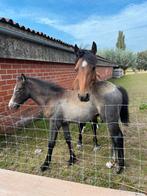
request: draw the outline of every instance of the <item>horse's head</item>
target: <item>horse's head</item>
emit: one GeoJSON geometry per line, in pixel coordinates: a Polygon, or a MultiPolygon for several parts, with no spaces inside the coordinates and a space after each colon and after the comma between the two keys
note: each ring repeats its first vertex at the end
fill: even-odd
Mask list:
{"type": "Polygon", "coordinates": [[[78,84],[79,89],[78,96],[81,102],[82,101],[89,101],[90,97],[90,95],[89,91],[92,85],[96,80],[96,67],[97,59],[96,57],[97,47],[95,42],[93,42],[92,47],[90,51],[88,50],[83,50],[78,48],[76,44],[75,47],[75,53],[77,58],[76,61],[75,71],[77,71],[77,75],[76,79],[78,84]]]}
{"type": "Polygon", "coordinates": [[[10,109],[15,109],[19,108],[19,106],[25,102],[29,97],[30,99],[30,97],[27,86],[28,81],[27,80],[26,76],[23,74],[21,74],[21,76],[17,78],[17,81],[13,91],[13,94],[9,102],[9,105],[8,105],[10,109]]]}

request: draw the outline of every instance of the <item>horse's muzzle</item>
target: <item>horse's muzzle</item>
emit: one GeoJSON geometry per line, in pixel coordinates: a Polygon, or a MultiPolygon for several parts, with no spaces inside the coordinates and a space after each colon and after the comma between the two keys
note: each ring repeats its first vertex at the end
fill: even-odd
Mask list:
{"type": "Polygon", "coordinates": [[[16,103],[12,103],[8,105],[9,109],[17,109],[21,106],[20,105],[16,103]]]}
{"type": "Polygon", "coordinates": [[[87,93],[84,95],[82,95],[78,94],[78,99],[79,97],[80,101],[84,102],[88,102],[90,98],[89,94],[87,93]]]}

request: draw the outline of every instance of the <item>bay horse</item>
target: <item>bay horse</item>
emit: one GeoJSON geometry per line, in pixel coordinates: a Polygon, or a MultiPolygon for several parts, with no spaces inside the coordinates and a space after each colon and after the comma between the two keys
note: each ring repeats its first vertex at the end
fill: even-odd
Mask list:
{"type": "Polygon", "coordinates": [[[63,130],[65,139],[69,149],[70,158],[68,162],[70,165],[76,162],[76,157],[72,145],[70,133],[69,128],[69,123],[72,122],[77,123],[82,122],[84,123],[92,121],[93,123],[93,120],[97,114],[97,109],[93,103],[93,101],[83,102],[80,101],[77,95],[77,91],[70,91],[63,88],[53,83],[40,80],[36,78],[28,77],[23,74],[17,78],[16,84],[14,88],[13,94],[10,100],[8,105],[10,109],[17,109],[25,102],[29,99],[31,99],[41,106],[43,113],[46,118],[50,120],[50,124],[51,130],[50,137],[48,145],[48,150],[47,155],[44,162],[41,167],[41,170],[44,171],[49,167],[51,160],[53,149],[55,145],[58,133],[58,131],[62,126],[63,130]]]}
{"type": "MultiPolygon", "coordinates": [[[[115,85],[107,81],[97,81],[96,66],[97,61],[96,52],[96,47],[97,47],[95,42],[92,43],[92,51],[79,49],[75,44],[75,53],[77,58],[75,68],[77,74],[76,78],[74,82],[78,91],[78,97],[81,102],[88,102],[92,100],[97,109],[99,115],[102,121],[106,123],[111,137],[112,143],[112,157],[114,158],[114,162],[117,162],[116,169],[117,173],[119,173],[123,170],[124,166],[124,141],[123,134],[121,130],[119,124],[119,120],[126,125],[128,125],[129,119],[129,113],[128,109],[129,99],[127,91],[123,87],[115,85]]],[[[109,162],[105,165],[109,167],[114,166],[114,163],[109,162]]]]}
{"type": "MultiPolygon", "coordinates": [[[[93,140],[94,146],[93,150],[96,151],[99,149],[100,149],[101,145],[99,144],[98,143],[97,134],[96,132],[98,127],[99,127],[98,125],[97,116],[96,116],[91,124],[91,125],[93,132],[93,140]]],[[[78,141],[77,145],[78,149],[81,149],[83,144],[82,143],[82,134],[85,128],[86,123],[80,123],[79,126],[79,134],[78,141]]],[[[79,78],[75,78],[75,80],[74,80],[72,89],[75,90],[79,90],[78,79],[79,78]]],[[[95,55],[97,51],[97,47],[95,42],[94,41],[91,49],[91,52],[95,55]]],[[[96,78],[97,80],[101,80],[101,77],[99,73],[96,73],[96,78]]],[[[75,68],[75,71],[77,71],[77,66],[80,64],[77,64],[75,68]]],[[[76,46],[77,48],[78,50],[78,48],[76,45],[75,48],[76,51],[76,46]]],[[[79,51],[75,52],[76,54],[77,57],[77,52],[79,51]]],[[[80,50],[79,53],[78,55],[80,55],[80,50]]]]}

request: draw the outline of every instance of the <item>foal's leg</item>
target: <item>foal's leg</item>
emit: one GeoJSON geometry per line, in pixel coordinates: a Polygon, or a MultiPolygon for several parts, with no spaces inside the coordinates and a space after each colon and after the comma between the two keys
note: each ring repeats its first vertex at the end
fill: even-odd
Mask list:
{"type": "Polygon", "coordinates": [[[58,133],[58,130],[60,127],[61,126],[59,122],[58,123],[55,121],[51,121],[51,132],[50,139],[48,145],[48,150],[47,155],[44,162],[41,167],[41,171],[43,172],[43,171],[47,170],[50,164],[52,155],[53,149],[55,145],[58,133]]]}
{"type": "Polygon", "coordinates": [[[82,147],[82,134],[85,124],[86,123],[81,123],[77,126],[79,126],[79,139],[77,145],[78,149],[81,149],[82,147]]]}
{"type": "Polygon", "coordinates": [[[71,141],[70,130],[69,132],[69,127],[68,123],[63,123],[62,126],[64,132],[64,136],[69,149],[70,157],[69,162],[68,160],[69,165],[71,165],[75,163],[76,161],[76,157],[74,153],[73,148],[71,141]]]}
{"type": "Polygon", "coordinates": [[[117,155],[118,161],[118,167],[116,167],[116,173],[121,173],[124,168],[124,148],[123,139],[123,135],[118,123],[109,123],[108,126],[110,133],[113,145],[114,151],[117,155]]]}

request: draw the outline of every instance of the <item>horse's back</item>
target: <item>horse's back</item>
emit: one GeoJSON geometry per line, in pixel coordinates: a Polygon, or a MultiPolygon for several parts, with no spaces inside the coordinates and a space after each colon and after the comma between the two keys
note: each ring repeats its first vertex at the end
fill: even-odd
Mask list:
{"type": "Polygon", "coordinates": [[[104,96],[106,94],[112,93],[117,90],[115,89],[117,88],[116,85],[113,84],[113,83],[106,81],[97,81],[94,85],[94,89],[97,94],[101,96],[104,96]]]}
{"type": "Polygon", "coordinates": [[[94,86],[93,91],[94,95],[98,98],[97,99],[102,101],[106,104],[108,103],[112,103],[113,105],[113,101],[115,103],[117,103],[118,100],[118,103],[121,102],[122,97],[121,93],[117,87],[117,86],[110,82],[106,81],[99,81],[95,83],[94,86]]]}

